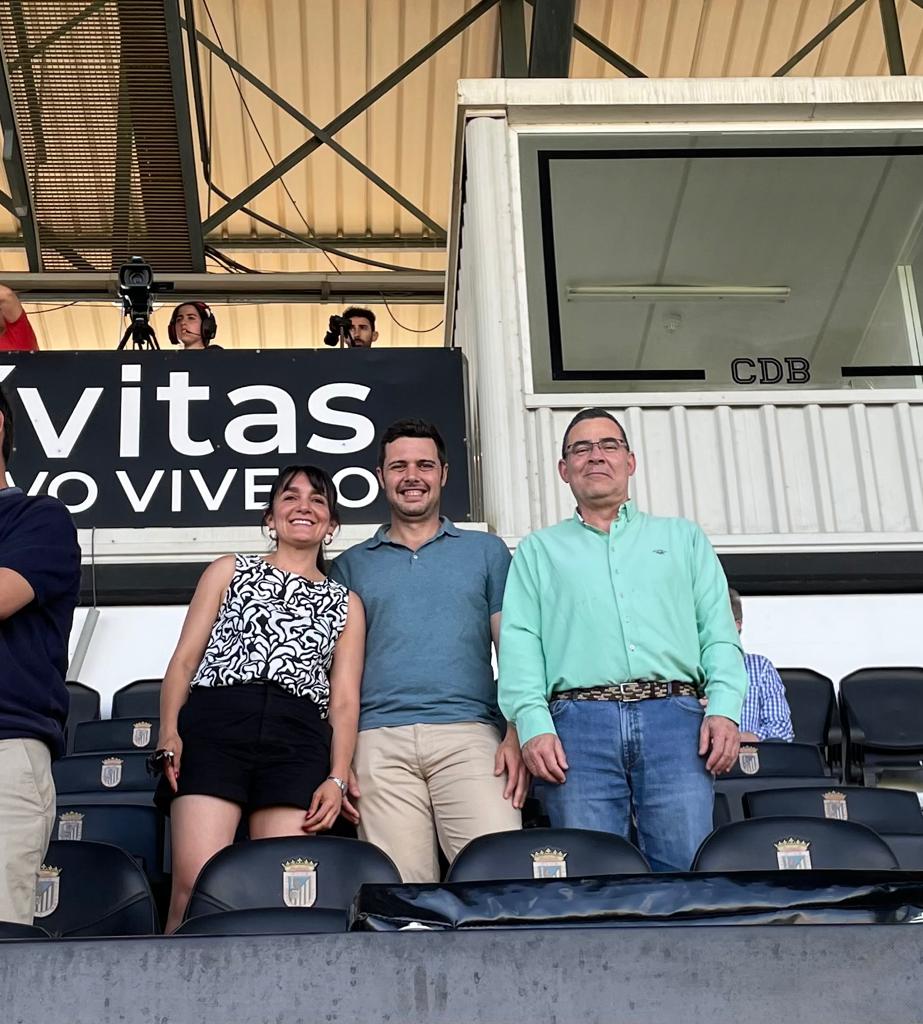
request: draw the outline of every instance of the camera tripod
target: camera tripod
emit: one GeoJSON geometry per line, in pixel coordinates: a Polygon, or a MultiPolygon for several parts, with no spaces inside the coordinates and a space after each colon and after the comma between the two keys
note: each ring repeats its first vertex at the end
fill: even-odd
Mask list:
{"type": "Polygon", "coordinates": [[[160,348],[155,332],[147,319],[141,317],[132,320],[123,334],[117,349],[119,351],[123,350],[130,338],[135,349],[142,350],[159,350],[160,348]]]}

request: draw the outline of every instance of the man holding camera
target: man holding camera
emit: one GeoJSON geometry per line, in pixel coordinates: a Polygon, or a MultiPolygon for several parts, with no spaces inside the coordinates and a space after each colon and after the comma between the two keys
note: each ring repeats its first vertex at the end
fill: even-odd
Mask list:
{"type": "Polygon", "coordinates": [[[350,307],[343,312],[342,316],[331,316],[328,327],[328,332],[324,338],[324,343],[330,347],[370,348],[378,338],[378,333],[375,329],[375,315],[371,310],[358,307],[350,307]]]}
{"type": "Polygon", "coordinates": [[[11,406],[0,389],[0,780],[0,920],[29,924],[33,920],[36,880],[55,820],[55,791],[50,761],[64,753],[64,731],[69,699],[65,684],[69,636],[80,585],[80,554],[75,527],[63,503],[47,495],[28,496],[8,481],[6,472],[13,446],[13,419],[11,406]]]}

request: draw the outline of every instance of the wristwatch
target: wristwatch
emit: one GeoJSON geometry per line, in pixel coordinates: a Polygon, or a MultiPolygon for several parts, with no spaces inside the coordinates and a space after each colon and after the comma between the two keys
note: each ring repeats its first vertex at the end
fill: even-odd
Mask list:
{"type": "Polygon", "coordinates": [[[332,775],[327,777],[327,781],[333,781],[339,788],[343,796],[346,796],[347,792],[347,782],[336,776],[332,775]]]}

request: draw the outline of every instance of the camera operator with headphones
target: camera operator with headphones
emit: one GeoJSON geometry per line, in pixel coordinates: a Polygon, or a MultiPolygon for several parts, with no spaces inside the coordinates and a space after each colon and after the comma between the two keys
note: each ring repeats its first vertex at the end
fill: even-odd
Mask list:
{"type": "Polygon", "coordinates": [[[173,311],[168,328],[169,341],[174,345],[182,345],[184,350],[222,349],[220,345],[211,344],[217,332],[216,318],[207,304],[199,300],[178,305],[173,311]]]}

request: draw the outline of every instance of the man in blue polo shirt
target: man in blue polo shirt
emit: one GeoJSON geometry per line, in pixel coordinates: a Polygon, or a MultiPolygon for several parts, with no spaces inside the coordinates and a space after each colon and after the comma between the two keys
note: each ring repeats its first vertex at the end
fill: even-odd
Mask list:
{"type": "Polygon", "coordinates": [[[48,496],[28,497],[18,488],[10,486],[6,473],[13,446],[13,414],[7,398],[0,389],[0,781],[0,920],[31,924],[33,918],[36,877],[51,834],[55,812],[55,794],[50,761],[63,753],[68,697],[64,679],[67,662],[67,644],[79,591],[80,551],[71,517],[61,502],[48,496]]]}
{"type": "Polygon", "coordinates": [[[482,532],[459,529],[438,510],[448,470],[443,440],[435,427],[419,420],[403,420],[388,428],[381,439],[378,476],[391,509],[391,520],[368,541],[352,547],[333,562],[330,575],[360,595],[366,610],[367,632],[358,739],[354,767],[360,801],[359,836],[380,846],[395,861],[405,882],[438,882],[438,842],[449,861],[472,839],[487,833],[518,829],[528,783],[514,727],[508,727],[504,739],[491,661],[491,643],[497,644],[501,605],[510,555],[501,539],[482,532]]]}

